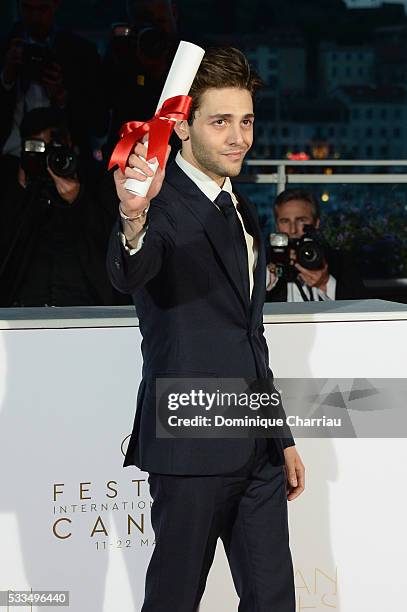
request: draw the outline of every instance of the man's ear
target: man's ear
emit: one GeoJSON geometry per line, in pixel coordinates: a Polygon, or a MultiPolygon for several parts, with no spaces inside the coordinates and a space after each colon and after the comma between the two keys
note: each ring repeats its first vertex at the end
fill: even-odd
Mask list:
{"type": "Polygon", "coordinates": [[[182,120],[184,121],[177,121],[175,125],[174,130],[181,141],[185,141],[189,140],[189,126],[187,120],[182,120]]]}
{"type": "Polygon", "coordinates": [[[315,223],[315,228],[318,229],[320,225],[320,218],[318,218],[315,223]]]}

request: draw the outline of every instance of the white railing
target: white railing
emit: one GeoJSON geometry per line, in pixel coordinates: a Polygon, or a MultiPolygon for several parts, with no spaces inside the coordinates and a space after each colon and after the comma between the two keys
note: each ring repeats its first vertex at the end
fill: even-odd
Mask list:
{"type": "MultiPolygon", "coordinates": [[[[240,177],[240,181],[258,184],[276,184],[277,196],[289,186],[299,184],[396,184],[407,183],[407,160],[317,160],[297,161],[285,159],[255,159],[244,162],[247,167],[275,167],[277,171],[270,173],[262,173],[245,174],[240,177]],[[358,173],[343,173],[339,174],[331,173],[306,174],[302,173],[287,173],[287,168],[305,167],[312,166],[332,168],[339,167],[376,167],[403,168],[402,172],[374,173],[370,172],[358,173]]],[[[394,279],[377,279],[365,281],[366,286],[371,288],[382,287],[405,288],[407,284],[407,279],[402,278],[394,279]]]]}
{"type": "Polygon", "coordinates": [[[242,176],[240,180],[246,182],[276,184],[277,188],[277,194],[281,193],[288,185],[303,184],[372,184],[407,183],[407,165],[407,160],[321,160],[293,161],[286,159],[256,159],[246,161],[245,166],[250,167],[275,167],[277,171],[270,173],[257,173],[242,176]],[[368,172],[360,173],[317,173],[287,173],[287,168],[305,167],[312,166],[332,168],[339,167],[377,167],[402,168],[406,170],[401,172],[375,173],[368,172]]]}

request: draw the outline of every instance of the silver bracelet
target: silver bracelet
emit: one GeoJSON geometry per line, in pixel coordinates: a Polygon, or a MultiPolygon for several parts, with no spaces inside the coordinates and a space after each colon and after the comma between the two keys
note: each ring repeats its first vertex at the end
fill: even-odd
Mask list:
{"type": "Polygon", "coordinates": [[[149,205],[140,213],[134,217],[130,217],[126,215],[123,211],[121,207],[121,203],[119,203],[119,213],[121,218],[127,221],[134,221],[146,216],[149,209],[149,205]]]}

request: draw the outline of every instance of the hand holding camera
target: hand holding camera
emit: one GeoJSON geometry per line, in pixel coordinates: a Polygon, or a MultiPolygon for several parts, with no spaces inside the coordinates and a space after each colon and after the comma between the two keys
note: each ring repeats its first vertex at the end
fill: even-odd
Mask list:
{"type": "Polygon", "coordinates": [[[270,235],[271,255],[271,260],[268,265],[269,277],[267,289],[271,289],[279,278],[289,282],[295,282],[299,277],[308,287],[315,287],[325,291],[329,276],[328,267],[325,257],[325,250],[328,246],[321,233],[312,225],[304,225],[304,234],[299,238],[290,239],[287,233],[274,233],[270,235]]]}
{"type": "Polygon", "coordinates": [[[305,268],[296,262],[294,265],[299,272],[298,277],[309,287],[314,287],[320,289],[325,293],[326,293],[328,279],[329,279],[328,265],[325,260],[322,269],[312,270],[305,268]]]}
{"type": "Polygon", "coordinates": [[[61,177],[57,175],[48,167],[47,170],[54,182],[55,187],[59,195],[63,200],[69,204],[73,204],[77,198],[79,194],[80,190],[80,183],[77,176],[69,177],[61,177]]]}
{"type": "Polygon", "coordinates": [[[61,198],[71,205],[76,199],[80,190],[80,183],[76,173],[78,160],[74,151],[63,143],[55,141],[48,144],[43,140],[35,138],[23,140],[23,148],[21,160],[21,165],[19,173],[19,182],[24,188],[31,184],[41,182],[44,186],[52,182],[61,198]]]}
{"type": "MultiPolygon", "coordinates": [[[[70,177],[64,178],[54,174],[50,168],[46,168],[53,181],[56,189],[62,199],[69,204],[72,204],[78,196],[80,191],[80,183],[77,177],[70,177]]],[[[20,166],[18,174],[18,182],[23,188],[27,188],[27,178],[26,173],[22,167],[20,166]]]]}

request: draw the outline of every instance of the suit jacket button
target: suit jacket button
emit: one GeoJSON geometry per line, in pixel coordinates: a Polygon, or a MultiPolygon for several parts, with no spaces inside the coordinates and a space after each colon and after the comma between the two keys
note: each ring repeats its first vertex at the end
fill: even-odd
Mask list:
{"type": "Polygon", "coordinates": [[[114,258],[114,263],[117,269],[119,270],[121,268],[121,264],[119,259],[117,258],[118,257],[114,258]]]}

